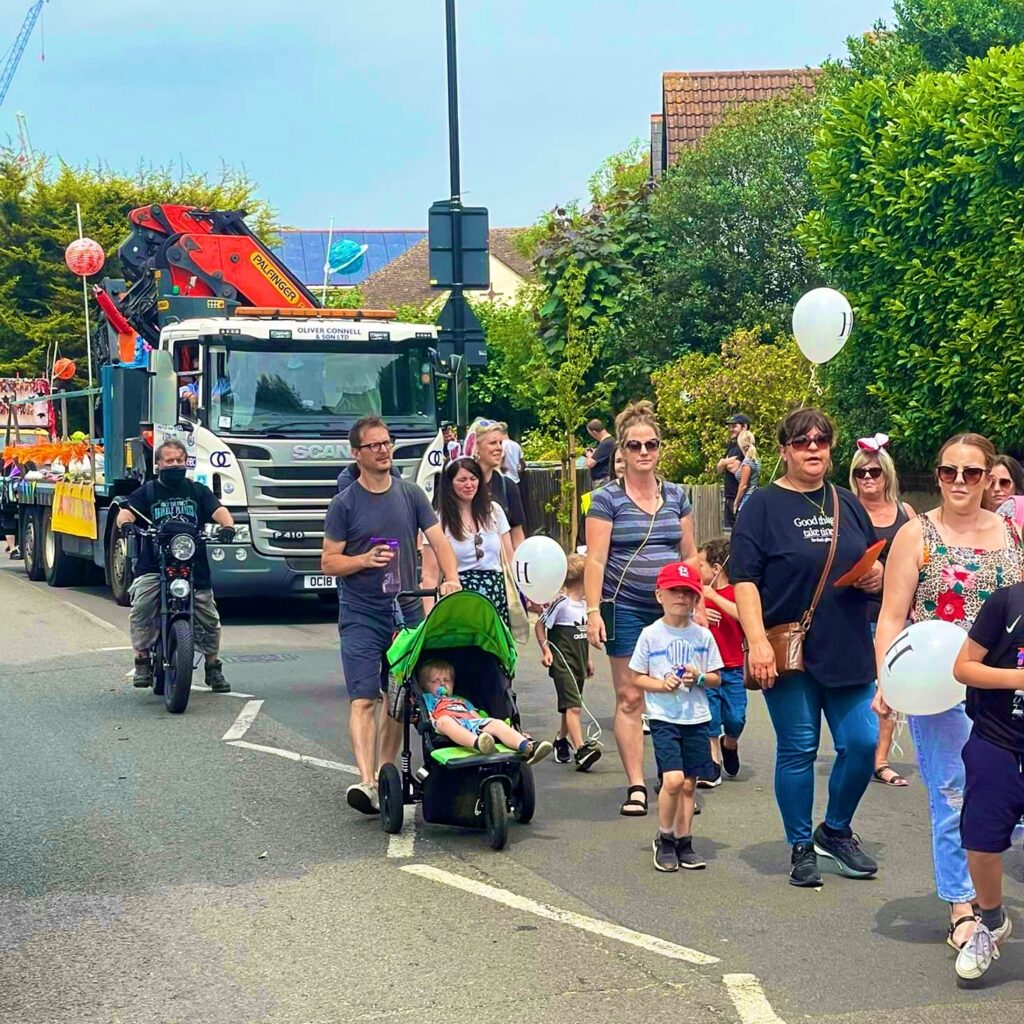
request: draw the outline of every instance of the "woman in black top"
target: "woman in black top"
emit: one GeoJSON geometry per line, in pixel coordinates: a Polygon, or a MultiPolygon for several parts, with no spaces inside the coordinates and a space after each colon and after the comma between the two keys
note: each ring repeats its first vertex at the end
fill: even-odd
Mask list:
{"type": "MultiPolygon", "coordinates": [[[[884,565],[893,540],[900,527],[916,515],[914,509],[900,498],[899,484],[895,466],[891,457],[885,449],[888,439],[885,435],[877,434],[870,438],[861,438],[851,463],[850,474],[850,487],[871,519],[877,539],[887,541],[878,559],[884,565]]],[[[879,738],[875,755],[874,781],[896,787],[907,787],[907,779],[888,764],[896,722],[888,716],[879,722],[879,738]]],[[[873,635],[881,607],[881,592],[869,594],[868,612],[873,635]]]]}
{"type": "Polygon", "coordinates": [[[877,720],[869,708],[874,692],[875,665],[866,609],[867,594],[881,589],[882,569],[878,562],[852,587],[836,588],[833,581],[852,568],[875,538],[868,514],[849,491],[826,485],[835,430],[830,418],[817,409],[802,409],[790,414],[779,427],[778,437],[787,472],[778,480],[752,494],[732,533],[729,568],[741,622],[749,647],[749,673],[763,693],[777,738],[775,792],[792,852],[791,885],[821,886],[815,854],[828,856],[849,877],[872,877],[878,865],[861,850],[850,823],[871,777],[878,732],[877,720]],[[837,504],[840,516],[834,561],[803,646],[804,670],[781,675],[766,630],[803,619],[828,559],[837,504]],[[824,822],[812,831],[815,764],[823,714],[832,733],[837,755],[829,780],[829,798],[824,822]]]}

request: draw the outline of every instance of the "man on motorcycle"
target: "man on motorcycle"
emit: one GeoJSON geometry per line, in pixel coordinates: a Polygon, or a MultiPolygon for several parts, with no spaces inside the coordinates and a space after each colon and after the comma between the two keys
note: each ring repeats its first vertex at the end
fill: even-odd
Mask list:
{"type": "MultiPolygon", "coordinates": [[[[156,526],[173,516],[200,527],[211,521],[229,529],[234,527],[232,516],[220,503],[208,486],[186,479],[186,448],[181,442],[171,439],[163,442],[153,453],[157,479],[148,482],[128,496],[116,519],[119,528],[136,522],[136,512],[156,526]]],[[[158,564],[150,543],[147,539],[140,550],[135,569],[137,575],[131,587],[130,637],[135,654],[134,687],[152,687],[154,680],[149,651],[159,631],[160,599],[160,578],[157,571],[158,564]]],[[[214,692],[230,692],[230,687],[224,677],[219,657],[220,621],[211,586],[211,577],[205,547],[199,545],[193,563],[193,593],[195,646],[205,654],[205,682],[214,692]]]]}

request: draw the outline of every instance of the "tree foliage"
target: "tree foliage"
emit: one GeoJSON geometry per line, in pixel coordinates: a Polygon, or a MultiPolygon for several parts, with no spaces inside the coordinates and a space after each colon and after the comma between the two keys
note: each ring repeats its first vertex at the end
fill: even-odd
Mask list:
{"type": "Polygon", "coordinates": [[[848,348],[829,370],[841,416],[857,431],[885,429],[899,437],[910,457],[923,467],[942,438],[962,428],[982,431],[1004,446],[1024,441],[1024,429],[1011,411],[1020,403],[1024,353],[1024,144],[1024,47],[970,60],[962,73],[924,73],[910,83],[892,87],[879,78],[859,83],[827,112],[810,165],[823,205],[807,217],[800,233],[812,256],[830,268],[835,285],[846,291],[858,319],[848,348]],[[864,387],[874,403],[866,420],[864,387]],[[850,382],[844,376],[853,368],[858,373],[850,382]]]}

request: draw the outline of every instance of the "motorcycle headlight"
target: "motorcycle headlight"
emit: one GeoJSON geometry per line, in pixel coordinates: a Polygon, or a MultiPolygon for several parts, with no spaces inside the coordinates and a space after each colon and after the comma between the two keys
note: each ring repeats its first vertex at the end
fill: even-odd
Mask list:
{"type": "Polygon", "coordinates": [[[169,590],[172,596],[179,599],[183,599],[188,597],[191,589],[190,583],[184,579],[179,578],[173,580],[169,585],[169,590]]]}
{"type": "Polygon", "coordinates": [[[172,539],[170,543],[170,550],[172,555],[179,561],[190,561],[195,554],[196,550],[196,544],[194,539],[190,536],[186,534],[177,534],[172,539]]]}

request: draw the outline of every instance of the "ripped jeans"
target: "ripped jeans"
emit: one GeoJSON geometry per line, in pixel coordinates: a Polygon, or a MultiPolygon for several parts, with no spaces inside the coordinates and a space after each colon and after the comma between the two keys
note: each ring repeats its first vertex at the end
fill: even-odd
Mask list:
{"type": "Polygon", "coordinates": [[[968,871],[966,852],[962,849],[959,826],[965,783],[965,769],[961,754],[972,728],[962,703],[946,712],[928,716],[909,716],[909,727],[916,750],[919,768],[927,789],[931,822],[933,858],[936,887],[939,898],[950,903],[968,903],[975,899],[975,891],[968,871]]]}

